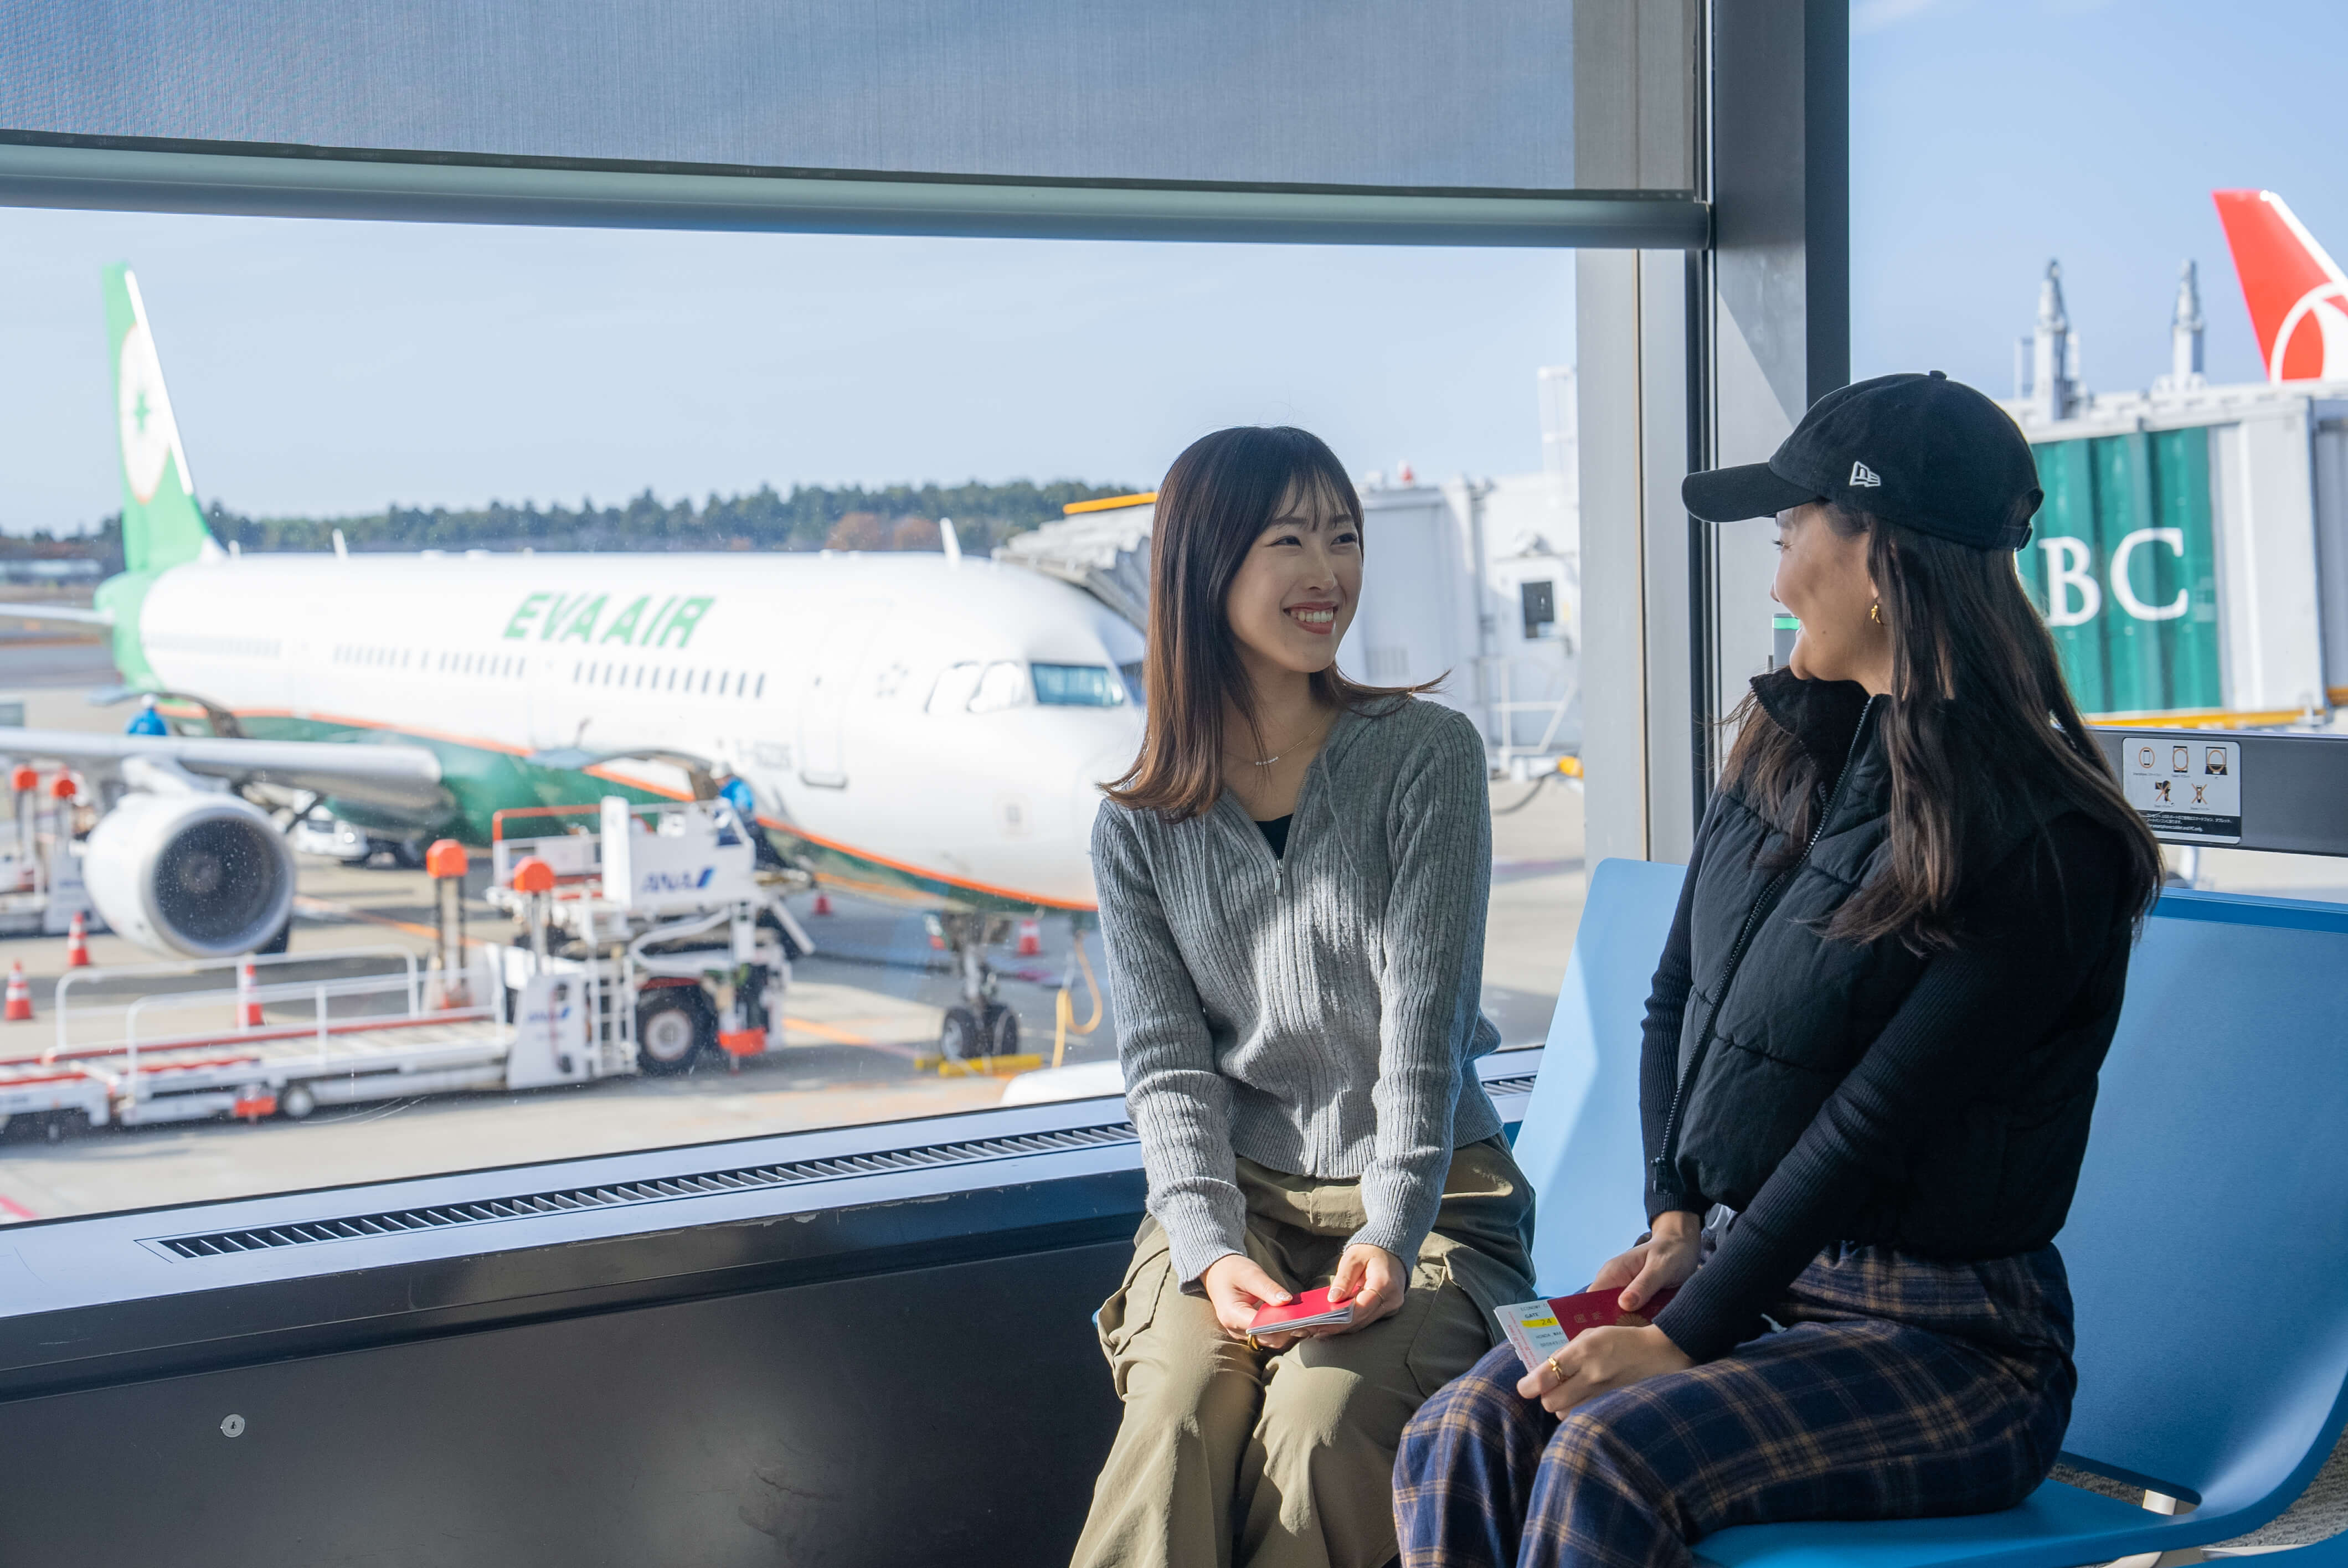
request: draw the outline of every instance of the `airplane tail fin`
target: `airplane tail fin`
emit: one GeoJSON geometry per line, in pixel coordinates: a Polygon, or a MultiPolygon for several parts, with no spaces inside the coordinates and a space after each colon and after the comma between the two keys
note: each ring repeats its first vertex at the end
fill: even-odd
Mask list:
{"type": "Polygon", "coordinates": [[[2213,192],[2271,382],[2348,377],[2348,279],[2278,194],[2268,190],[2242,190],[2213,192]]]}
{"type": "Polygon", "coordinates": [[[123,487],[122,524],[126,569],[132,572],[158,570],[220,552],[220,548],[203,521],[137,282],[127,263],[105,268],[103,285],[113,365],[123,487]]]}

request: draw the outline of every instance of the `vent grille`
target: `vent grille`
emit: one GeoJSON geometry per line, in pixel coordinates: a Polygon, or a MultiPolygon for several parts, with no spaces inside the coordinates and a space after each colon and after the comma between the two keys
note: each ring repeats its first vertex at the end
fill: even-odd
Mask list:
{"type": "Polygon", "coordinates": [[[314,1220],[273,1226],[154,1238],[151,1244],[183,1260],[257,1252],[369,1236],[432,1231],[525,1217],[606,1209],[698,1196],[788,1187],[821,1182],[1135,1143],[1138,1137],[1129,1122],[960,1142],[477,1201],[314,1220]]]}
{"type": "Polygon", "coordinates": [[[1482,1086],[1488,1095],[1501,1095],[1530,1092],[1537,1080],[1537,1072],[1483,1081],[1482,1086]]]}

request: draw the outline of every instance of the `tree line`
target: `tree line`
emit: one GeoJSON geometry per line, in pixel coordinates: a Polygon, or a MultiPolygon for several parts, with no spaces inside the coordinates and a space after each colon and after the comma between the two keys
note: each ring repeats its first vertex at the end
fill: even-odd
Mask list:
{"type": "MultiPolygon", "coordinates": [[[[213,500],[203,511],[219,541],[253,551],[330,551],[337,528],[351,551],[487,548],[492,550],[675,551],[863,549],[937,549],[940,546],[939,518],[952,518],[963,550],[983,555],[1011,536],[1061,518],[1067,504],[1133,493],[1132,486],[1021,480],[1000,484],[793,487],[787,495],[767,486],[747,494],[664,502],[649,489],[622,505],[492,502],[471,509],[390,506],[379,512],[335,518],[254,518],[213,500]]],[[[116,512],[94,532],[56,541],[120,569],[120,517],[116,512]]]]}

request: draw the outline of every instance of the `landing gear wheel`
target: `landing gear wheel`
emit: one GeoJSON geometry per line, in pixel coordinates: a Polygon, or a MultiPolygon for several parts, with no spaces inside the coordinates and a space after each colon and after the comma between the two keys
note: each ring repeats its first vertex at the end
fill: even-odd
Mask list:
{"type": "Polygon", "coordinates": [[[715,1045],[715,1023],[706,1001],[697,989],[665,987],[652,991],[639,1003],[635,1025],[639,1069],[647,1075],[679,1075],[691,1071],[704,1050],[715,1045]]]}
{"type": "Polygon", "coordinates": [[[940,1037],[941,1053],[949,1061],[966,1061],[975,1060],[985,1052],[983,1030],[978,1017],[969,1007],[956,1006],[945,1010],[940,1037]]]}
{"type": "Polygon", "coordinates": [[[1009,1006],[994,1004],[988,1008],[984,1024],[986,1041],[986,1054],[991,1057],[1007,1057],[1017,1053],[1019,1040],[1019,1026],[1016,1014],[1009,1006]]]}

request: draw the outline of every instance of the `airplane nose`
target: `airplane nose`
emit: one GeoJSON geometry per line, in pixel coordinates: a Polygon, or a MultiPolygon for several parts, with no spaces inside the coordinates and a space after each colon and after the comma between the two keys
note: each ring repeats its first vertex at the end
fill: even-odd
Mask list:
{"type": "Polygon", "coordinates": [[[1131,741],[1101,750],[1086,761],[1078,770],[1077,784],[1079,794],[1097,794],[1099,787],[1122,776],[1130,770],[1138,753],[1138,735],[1131,741]]]}

